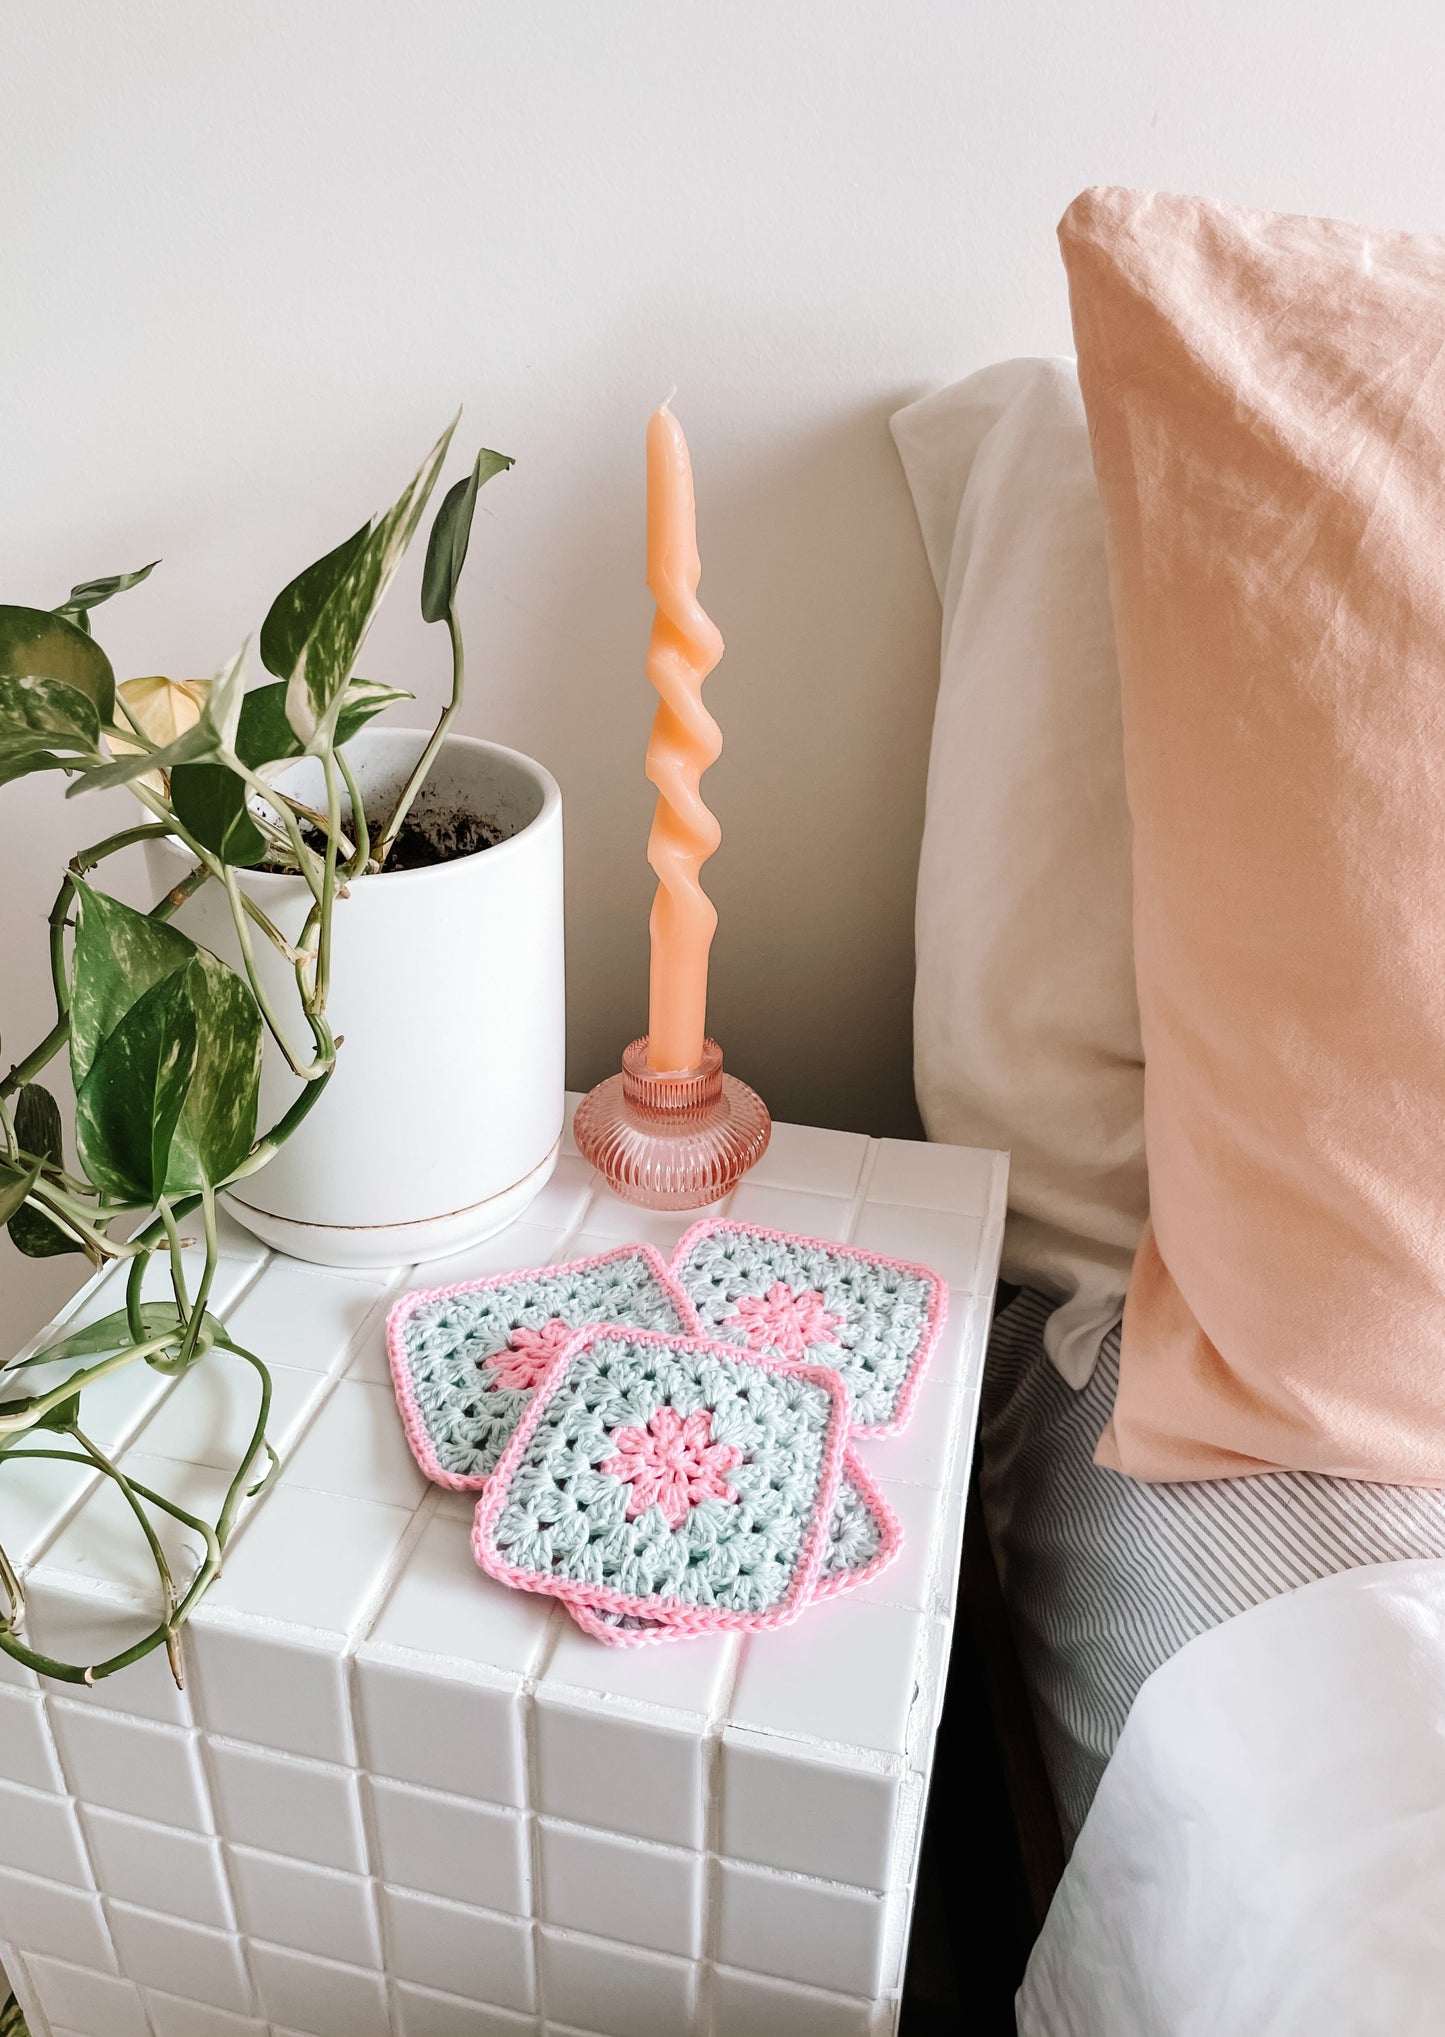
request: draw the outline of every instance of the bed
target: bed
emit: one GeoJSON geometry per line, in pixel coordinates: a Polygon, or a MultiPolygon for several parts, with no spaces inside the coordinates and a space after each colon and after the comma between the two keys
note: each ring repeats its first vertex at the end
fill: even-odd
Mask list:
{"type": "MultiPolygon", "coordinates": [[[[1436,2031],[1445,2012],[1445,1422],[1431,1122],[1440,963],[1432,842],[1409,850],[1427,891],[1416,898],[1329,769],[1366,763],[1401,806],[1400,837],[1434,807],[1433,594],[1387,584],[1436,510],[1427,471],[1442,436],[1433,365],[1445,341],[1442,244],[1124,193],[1081,199],[1062,230],[1085,343],[1100,262],[1114,261],[1133,378],[1146,387],[1123,432],[1125,485],[1171,490],[1214,536],[1221,568],[1191,626],[1201,641],[1232,600],[1260,635],[1217,753],[1205,717],[1168,772],[1149,751],[1181,693],[1141,699],[1118,520],[1106,559],[1107,409],[1124,377],[1098,366],[1089,417],[1072,361],[1004,362],[901,412],[893,424],[943,608],[943,653],[918,901],[917,1081],[929,1133],[1012,1148],[1014,1198],[980,1420],[980,1506],[1063,1846],[1032,1878],[1050,1902],[1017,2004],[1023,2037],[1202,2037],[1436,2031]],[[1276,711],[1261,683],[1294,586],[1323,649],[1296,658],[1312,725],[1291,731],[1253,790],[1255,872],[1210,834],[1208,775],[1230,744],[1256,768],[1276,711]],[[1230,521],[1250,506],[1212,454],[1215,435],[1245,429],[1269,461],[1271,558],[1249,553],[1233,586],[1230,521]],[[1328,719],[1330,662],[1353,659],[1369,681],[1318,769],[1308,751],[1328,719]],[[1279,481],[1323,415],[1332,439],[1322,513],[1279,481]],[[1337,1043],[1369,1012],[1311,1112],[1299,1101],[1316,1030],[1337,1043]],[[1121,1374],[1121,1316],[1158,1317],[1156,1370],[1121,1374]],[[1228,1378],[1213,1335],[1228,1349],[1249,1284],[1264,1331],[1228,1378]],[[1268,830],[1294,803],[1314,858],[1293,875],[1268,830]],[[1238,1199],[1220,1195],[1210,1158],[1228,1136],[1246,1152],[1238,1199]],[[1332,972],[1341,912],[1378,943],[1332,972]],[[1226,991],[1252,1012],[1252,1037],[1219,1047],[1226,991]],[[1309,1193],[1325,1204],[1329,1245],[1302,1256],[1309,1193]],[[1135,659],[1128,798],[1119,664],[1135,659]],[[1229,1090],[1242,1068],[1265,1085],[1241,1111],[1229,1090]],[[1309,981],[1324,985],[1323,1016],[1289,1005],[1309,981]],[[1171,418],[1161,394],[1171,379],[1197,400],[1171,418]],[[1331,563],[1330,515],[1350,526],[1331,563]],[[1410,288],[1390,305],[1392,261],[1410,288]],[[1418,657],[1425,706],[1407,700],[1418,657]],[[1171,1266],[1191,1267],[1186,1306],[1171,1266]]],[[[1168,628],[1180,581],[1146,531],[1136,577],[1168,628]]],[[[1224,631],[1196,659],[1196,691],[1230,664],[1224,631]]]]}

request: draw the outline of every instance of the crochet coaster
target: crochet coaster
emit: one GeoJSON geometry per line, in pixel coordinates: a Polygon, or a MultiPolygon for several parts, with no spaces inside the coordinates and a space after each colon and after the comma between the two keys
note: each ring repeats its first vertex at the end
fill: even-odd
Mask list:
{"type": "Polygon", "coordinates": [[[814,1594],[841,1473],[849,1416],[847,1395],[835,1371],[779,1361],[707,1340],[615,1327],[585,1329],[563,1349],[539,1385],[478,1504],[472,1543],[479,1564],[500,1581],[609,1613],[668,1618],[686,1632],[776,1627],[796,1617],[814,1594]]]}
{"type": "Polygon", "coordinates": [[[837,1368],[849,1390],[855,1436],[887,1436],[905,1425],[927,1360],[940,1334],[947,1310],[947,1285],[927,1268],[806,1237],[710,1218],[693,1226],[678,1243],[671,1268],[702,1320],[704,1332],[759,1353],[837,1368]]]}
{"type": "MultiPolygon", "coordinates": [[[[845,1450],[843,1469],[827,1531],[822,1562],[812,1594],[814,1601],[844,1592],[874,1578],[894,1560],[902,1544],[901,1525],[852,1448],[845,1450]]],[[[665,1617],[650,1618],[601,1610],[589,1604],[575,1603],[568,1608],[577,1624],[595,1638],[611,1646],[638,1646],[687,1638],[690,1630],[665,1617]]]]}
{"type": "Polygon", "coordinates": [[[696,1315],[661,1255],[651,1245],[629,1246],[583,1260],[409,1293],[396,1302],[388,1315],[388,1353],[397,1400],[413,1454],[427,1477],[454,1490],[480,1491],[508,1443],[540,1377],[573,1332],[588,1324],[622,1323],[666,1333],[697,1332],[696,1315]]]}

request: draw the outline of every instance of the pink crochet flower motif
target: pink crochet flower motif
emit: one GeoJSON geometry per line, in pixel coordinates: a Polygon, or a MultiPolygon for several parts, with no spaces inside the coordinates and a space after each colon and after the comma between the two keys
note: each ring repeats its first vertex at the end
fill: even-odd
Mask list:
{"type": "Polygon", "coordinates": [[[569,1325],[560,1318],[551,1318],[538,1331],[520,1327],[512,1331],[507,1348],[489,1354],[478,1362],[492,1373],[486,1385],[489,1391],[504,1389],[530,1390],[536,1387],[546,1370],[572,1335],[569,1325]]]}
{"type": "Polygon", "coordinates": [[[795,1292],[782,1282],[775,1282],[764,1297],[744,1296],[739,1299],[737,1310],[722,1326],[743,1328],[749,1348],[757,1352],[771,1347],[790,1360],[803,1357],[811,1345],[829,1341],[844,1319],[827,1311],[822,1293],[811,1288],[795,1292]]]}
{"type": "Polygon", "coordinates": [[[657,1505],[674,1531],[682,1525],[691,1507],[709,1498],[737,1503],[738,1495],[726,1482],[725,1474],[739,1463],[743,1453],[737,1446],[712,1442],[712,1412],[703,1408],[684,1418],[671,1406],[655,1409],[645,1429],[634,1426],[614,1431],[611,1439],[618,1453],[599,1464],[599,1470],[632,1483],[625,1517],[636,1519],[649,1505],[657,1505]]]}

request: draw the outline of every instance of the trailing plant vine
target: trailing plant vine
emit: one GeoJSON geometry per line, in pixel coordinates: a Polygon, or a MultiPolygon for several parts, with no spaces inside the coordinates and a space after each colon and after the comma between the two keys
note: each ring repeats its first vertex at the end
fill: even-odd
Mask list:
{"type": "Polygon", "coordinates": [[[452,693],[416,767],[374,840],[344,746],[379,710],[411,695],[357,678],[353,669],[368,628],[432,496],[451,442],[454,420],[393,506],[301,573],[275,599],[259,631],[259,658],[274,682],[247,689],[244,647],[210,683],[141,678],[120,684],[92,632],[91,611],[146,579],[153,566],[79,584],[54,611],[0,605],[0,784],[45,769],[68,775],[67,795],[127,784],[148,816],[71,857],[48,918],[55,1024],[0,1080],[0,1222],[22,1254],[83,1253],[96,1267],[125,1266],[123,1306],[66,1334],[50,1335],[0,1369],[0,1527],[6,1468],[37,1460],[67,1462],[114,1485],[155,1566],[160,1612],[144,1637],[97,1663],[66,1663],[26,1643],[23,1580],[0,1540],[0,1651],[46,1677],[90,1685],[163,1648],[179,1684],[184,1622],[216,1577],[236,1521],[280,1468],[266,1435],[272,1384],[264,1359],[235,1342],[209,1307],[218,1264],[217,1194],[264,1166],[325,1094],[341,1043],[328,1012],[334,913],[353,882],[380,874],[461,703],[464,664],[455,603],[479,487],[513,462],[486,449],[444,497],[429,534],[420,603],[425,621],[446,621],[452,653],[452,693]],[[254,1424],[212,1520],[134,1478],[89,1434],[83,1410],[86,1388],[136,1363],[171,1375],[226,1363],[254,1374],[254,1424]],[[97,889],[92,875],[117,852],[159,836],[180,842],[194,866],[145,914],[97,889]],[[224,890],[242,962],[239,973],[170,923],[187,898],[208,883],[224,890]],[[263,862],[303,879],[312,897],[300,936],[288,942],[237,873],[263,862]],[[302,1088],[276,1124],[257,1130],[261,1051],[268,1031],[302,1088]],[[258,942],[278,950],[293,973],[300,1021],[282,1019],[257,969],[258,942]],[[319,761],[325,806],[313,809],[290,794],[275,775],[303,755],[319,761]],[[74,1088],[72,1172],[58,1100],[37,1078],[66,1050],[74,1088]],[[175,1576],[158,1531],[157,1514],[189,1529],[202,1553],[191,1575],[175,1576]]]}

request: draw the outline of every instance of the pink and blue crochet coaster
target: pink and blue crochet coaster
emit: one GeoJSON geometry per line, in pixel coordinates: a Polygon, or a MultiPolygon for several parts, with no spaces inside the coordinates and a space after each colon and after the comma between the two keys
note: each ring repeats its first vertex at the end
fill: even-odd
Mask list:
{"type": "Polygon", "coordinates": [[[564,1346],[536,1388],[477,1505],[472,1547],[482,1568],[501,1581],[604,1615],[662,1618],[684,1632],[769,1628],[791,1621],[810,1602],[823,1564],[843,1464],[850,1414],[847,1393],[834,1369],[768,1358],[713,1340],[612,1326],[583,1329],[564,1346]]]}
{"type": "Polygon", "coordinates": [[[480,1491],[510,1440],[540,1378],[572,1333],[589,1324],[621,1323],[662,1332],[696,1331],[699,1320],[658,1251],[639,1244],[574,1262],[409,1293],[398,1300],[388,1315],[388,1353],[396,1395],[410,1445],[422,1471],[435,1482],[460,1491],[480,1491]]]}
{"type": "MultiPolygon", "coordinates": [[[[813,1598],[823,1599],[867,1582],[891,1563],[901,1547],[902,1531],[899,1522],[853,1449],[844,1452],[843,1469],[829,1522],[813,1598]]],[[[648,1617],[604,1611],[590,1604],[574,1604],[569,1609],[578,1625],[598,1640],[613,1646],[640,1646],[686,1638],[691,1630],[666,1617],[648,1617]]]]}
{"type": "Polygon", "coordinates": [[[820,1240],[717,1218],[695,1224],[679,1241],[670,1269],[699,1316],[706,1334],[760,1353],[836,1368],[850,1390],[854,1435],[876,1437],[894,1434],[905,1425],[926,1363],[941,1333],[947,1307],[947,1285],[928,1268],[820,1240]]]}

